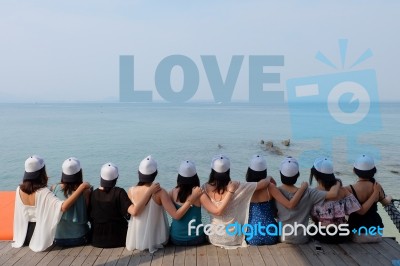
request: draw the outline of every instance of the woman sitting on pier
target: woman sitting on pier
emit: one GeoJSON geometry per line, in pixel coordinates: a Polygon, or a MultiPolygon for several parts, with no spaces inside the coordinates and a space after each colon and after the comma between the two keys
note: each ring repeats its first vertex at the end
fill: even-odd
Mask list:
{"type": "Polygon", "coordinates": [[[87,183],[81,183],[73,193],[64,201],[59,199],[47,188],[48,178],[45,167],[44,160],[38,156],[33,155],[25,161],[25,171],[22,184],[17,187],[16,192],[14,216],[13,242],[11,247],[18,248],[24,245],[29,245],[30,249],[36,252],[44,251],[53,244],[57,226],[61,218],[62,213],[67,211],[74,203],[84,191],[91,186],[87,183]]]}
{"type": "Polygon", "coordinates": [[[154,193],[158,191],[161,187],[156,183],[151,185],[140,201],[137,201],[135,205],[131,202],[125,190],[116,186],[119,175],[118,168],[112,163],[107,163],[102,166],[100,176],[100,187],[91,193],[90,206],[90,214],[92,230],[92,245],[101,248],[106,248],[123,247],[125,246],[129,215],[138,215],[144,207],[146,203],[154,193]]]}
{"type": "MultiPolygon", "coordinates": [[[[137,249],[142,250],[148,249],[152,254],[168,242],[169,232],[169,223],[164,209],[170,214],[173,219],[179,220],[189,209],[202,193],[200,187],[194,187],[190,195],[177,211],[167,192],[163,188],[146,201],[146,205],[141,213],[136,215],[131,216],[126,239],[126,248],[129,250],[137,249]]],[[[131,202],[135,203],[143,199],[153,183],[157,175],[157,163],[150,155],[141,161],[138,172],[139,180],[137,186],[131,187],[128,192],[131,202]]]]}
{"type": "MultiPolygon", "coordinates": [[[[338,192],[337,196],[331,200],[324,201],[313,206],[311,213],[312,220],[317,224],[319,223],[323,226],[328,226],[332,224],[337,226],[348,223],[345,216],[355,212],[361,209],[361,206],[355,197],[349,191],[342,187],[341,187],[338,192]]],[[[315,161],[311,169],[310,178],[310,185],[312,182],[312,178],[315,177],[318,183],[317,190],[326,191],[330,190],[330,188],[336,184],[337,180],[335,177],[333,167],[332,161],[326,158],[317,158],[315,161]]],[[[329,229],[320,229],[314,237],[317,241],[335,244],[345,242],[350,238],[347,235],[343,236],[339,235],[339,229],[335,228],[336,234],[331,235],[329,229]]]]}
{"type": "MultiPolygon", "coordinates": [[[[87,211],[89,202],[90,192],[89,188],[82,193],[77,200],[69,210],[63,214],[61,220],[58,224],[54,241],[56,245],[63,246],[77,246],[87,244],[89,241],[90,237],[87,211]]],[[[51,187],[51,189],[56,196],[61,200],[65,200],[75,191],[83,181],[83,177],[80,162],[78,159],[72,157],[64,161],[62,167],[61,182],[51,187]]]]}
{"type": "Polygon", "coordinates": [[[215,215],[210,212],[210,223],[216,227],[225,226],[225,230],[209,235],[209,241],[214,245],[229,249],[247,246],[242,226],[248,222],[249,207],[251,198],[254,192],[268,187],[270,183],[270,177],[263,179],[256,183],[256,182],[239,183],[237,190],[235,192],[228,190],[228,185],[231,180],[230,175],[230,162],[229,158],[223,155],[219,155],[212,160],[211,171],[208,182],[203,185],[203,189],[213,203],[218,206],[223,205],[223,200],[227,195],[229,193],[235,193],[225,210],[221,215],[215,215]]]}
{"type": "MultiPolygon", "coordinates": [[[[201,207],[205,208],[208,212],[218,216],[222,214],[237,189],[238,183],[234,182],[230,182],[228,185],[227,190],[234,193],[228,193],[224,198],[219,206],[213,204],[210,199],[206,194],[202,194],[192,205],[185,215],[180,220],[172,219],[170,230],[170,240],[174,245],[189,246],[198,245],[203,243],[207,240],[202,227],[197,230],[198,226],[201,226],[202,222],[201,211],[201,207]],[[190,223],[191,230],[190,235],[188,233],[190,223]]],[[[180,208],[191,194],[193,188],[199,186],[200,182],[194,162],[187,160],[182,162],[179,168],[177,180],[177,185],[170,193],[171,200],[173,201],[176,208],[180,208]]]]}
{"type": "MultiPolygon", "coordinates": [[[[366,155],[362,155],[355,161],[353,171],[358,177],[358,179],[356,183],[345,188],[355,196],[359,203],[365,205],[371,197],[378,201],[383,205],[389,204],[391,201],[391,196],[386,196],[382,188],[375,180],[374,176],[377,171],[375,165],[373,158],[366,155]]],[[[377,211],[377,202],[374,202],[369,209],[367,206],[365,212],[359,213],[359,212],[350,214],[349,219],[349,230],[359,230],[360,227],[365,227],[367,231],[371,227],[379,228],[377,227],[383,228],[384,226],[381,218],[377,211]]],[[[367,235],[363,232],[359,232],[353,235],[353,242],[366,243],[377,242],[381,241],[382,237],[380,234],[372,235],[367,235]]]]}
{"type": "MultiPolygon", "coordinates": [[[[253,226],[254,232],[257,225],[260,224],[266,227],[270,225],[275,225],[275,230],[270,230],[263,235],[256,233],[246,237],[247,242],[252,245],[272,245],[277,243],[279,239],[278,230],[278,225],[274,217],[276,214],[275,200],[287,208],[290,209],[295,208],[308,186],[307,182],[303,182],[301,186],[290,200],[290,201],[279,191],[272,182],[268,187],[268,188],[255,191],[252,195],[249,212],[249,224],[253,226]]],[[[246,179],[247,182],[256,182],[267,178],[267,166],[265,158],[260,155],[254,155],[247,170],[246,179]]]]}

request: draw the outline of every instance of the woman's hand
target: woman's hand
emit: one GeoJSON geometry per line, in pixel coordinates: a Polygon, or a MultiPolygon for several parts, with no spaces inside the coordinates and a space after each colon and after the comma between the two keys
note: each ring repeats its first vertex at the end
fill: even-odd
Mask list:
{"type": "Polygon", "coordinates": [[[376,202],[380,200],[381,198],[380,193],[382,190],[382,189],[381,185],[377,182],[376,181],[373,187],[373,193],[374,201],[376,202]]]}
{"type": "Polygon", "coordinates": [[[153,184],[149,187],[150,193],[154,195],[155,194],[161,190],[160,184],[156,182],[157,183],[151,183],[153,184]]]}
{"type": "Polygon", "coordinates": [[[300,188],[304,190],[306,190],[307,189],[309,185],[308,182],[303,182],[302,181],[301,186],[300,188]]]}
{"type": "Polygon", "coordinates": [[[201,196],[203,192],[201,188],[197,186],[192,189],[192,193],[188,198],[188,200],[192,203],[196,200],[201,196]]]}

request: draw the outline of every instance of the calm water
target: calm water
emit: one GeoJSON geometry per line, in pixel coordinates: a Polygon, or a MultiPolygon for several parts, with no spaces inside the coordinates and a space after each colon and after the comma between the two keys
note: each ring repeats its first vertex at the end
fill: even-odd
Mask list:
{"type": "MultiPolygon", "coordinates": [[[[151,153],[159,163],[158,181],[167,189],[171,189],[176,183],[177,168],[182,160],[190,159],[196,162],[201,181],[205,182],[209,173],[211,157],[222,152],[231,158],[233,180],[243,180],[249,159],[256,153],[264,154],[267,158],[269,174],[278,178],[280,161],[287,155],[298,157],[303,151],[314,150],[322,144],[320,138],[305,140],[293,140],[292,135],[289,110],[286,106],[259,107],[240,105],[225,106],[221,105],[203,104],[184,106],[173,106],[165,104],[140,105],[136,104],[0,104],[0,190],[14,190],[21,180],[24,170],[24,161],[30,154],[37,154],[44,157],[51,184],[59,181],[62,161],[73,155],[81,160],[85,179],[96,187],[99,182],[99,174],[101,165],[109,161],[114,162],[120,169],[119,186],[127,188],[137,182],[137,170],[140,160],[151,153]],[[265,150],[260,143],[262,139],[271,141],[282,150],[284,155],[277,155],[265,150]],[[288,147],[283,146],[280,141],[292,138],[292,144],[288,147]]],[[[400,104],[387,104],[380,105],[382,129],[376,132],[363,134],[357,139],[362,143],[372,145],[381,152],[381,160],[377,162],[378,173],[377,178],[387,193],[400,199],[399,180],[400,163],[398,149],[400,145],[400,104]]],[[[338,175],[346,185],[355,181],[351,163],[347,161],[346,137],[338,137],[333,140],[333,158],[338,175]]],[[[306,154],[300,161],[302,174],[299,181],[307,181],[311,161],[320,154],[306,154]]],[[[390,221],[385,220],[385,234],[400,236],[390,221]]],[[[361,148],[356,153],[368,152],[368,148],[361,148]]],[[[306,113],[310,118],[319,114],[306,113]]],[[[320,153],[327,154],[327,150],[320,153]]]]}

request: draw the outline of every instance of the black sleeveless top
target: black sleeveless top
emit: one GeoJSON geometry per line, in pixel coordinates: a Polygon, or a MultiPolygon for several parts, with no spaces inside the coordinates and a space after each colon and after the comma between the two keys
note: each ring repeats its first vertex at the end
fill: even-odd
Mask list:
{"type": "MultiPolygon", "coordinates": [[[[367,228],[374,226],[376,227],[379,226],[382,228],[384,227],[382,220],[380,216],[377,211],[378,210],[377,206],[377,202],[375,202],[367,212],[363,215],[357,214],[356,212],[350,213],[348,221],[350,231],[351,230],[355,228],[356,229],[361,228],[359,227],[364,226],[367,228]]],[[[357,195],[352,185],[349,186],[352,190],[353,194],[360,204],[361,206],[361,203],[357,196],[357,195]]]]}

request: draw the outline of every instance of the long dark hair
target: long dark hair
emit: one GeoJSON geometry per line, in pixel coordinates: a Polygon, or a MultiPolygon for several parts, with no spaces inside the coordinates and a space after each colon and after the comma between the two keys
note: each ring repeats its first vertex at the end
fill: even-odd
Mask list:
{"type": "Polygon", "coordinates": [[[249,166],[246,175],[246,181],[249,182],[257,182],[261,180],[266,178],[267,176],[267,170],[259,171],[254,171],[249,166]]]}
{"type": "Polygon", "coordinates": [[[151,185],[153,183],[151,182],[147,182],[139,181],[137,184],[137,186],[151,185]]]}
{"type": "Polygon", "coordinates": [[[211,185],[216,187],[217,188],[213,191],[217,191],[219,194],[223,194],[225,191],[227,186],[231,180],[230,175],[230,169],[227,171],[223,173],[219,173],[212,169],[209,176],[209,181],[207,182],[211,185]]]}
{"type": "Polygon", "coordinates": [[[74,182],[65,182],[62,177],[61,180],[60,184],[64,185],[63,186],[62,190],[64,193],[64,195],[66,198],[74,192],[79,186],[83,181],[83,174],[81,169],[78,173],[76,173],[74,178],[77,180],[74,182]]]}
{"type": "Polygon", "coordinates": [[[294,185],[297,181],[297,180],[300,175],[299,171],[297,174],[292,177],[288,177],[284,175],[281,173],[280,172],[281,182],[284,184],[289,186],[294,185]]]}
{"type": "Polygon", "coordinates": [[[360,178],[367,179],[373,183],[375,183],[375,180],[374,175],[375,175],[377,171],[376,167],[373,168],[369,170],[358,170],[360,169],[353,168],[353,172],[360,178]]]}
{"type": "Polygon", "coordinates": [[[110,186],[104,187],[103,186],[103,191],[106,191],[104,192],[109,193],[116,185],[118,178],[115,179],[111,181],[110,182],[110,186]]]}
{"type": "Polygon", "coordinates": [[[44,166],[43,168],[38,171],[40,171],[39,176],[38,178],[30,180],[24,180],[22,184],[19,185],[20,189],[20,190],[29,195],[30,195],[38,190],[42,188],[47,187],[48,177],[44,166]]]}
{"type": "Polygon", "coordinates": [[[177,197],[177,201],[181,202],[185,202],[192,192],[192,189],[197,186],[200,186],[200,181],[198,175],[196,174],[195,176],[191,177],[181,177],[179,174],[177,180],[177,186],[174,188],[178,188],[179,190],[177,197]]]}
{"type": "Polygon", "coordinates": [[[310,184],[311,186],[313,177],[315,177],[317,181],[322,183],[323,186],[326,191],[329,191],[331,187],[335,185],[337,181],[334,174],[325,174],[320,172],[315,169],[315,167],[312,167],[310,173],[310,184]]]}

